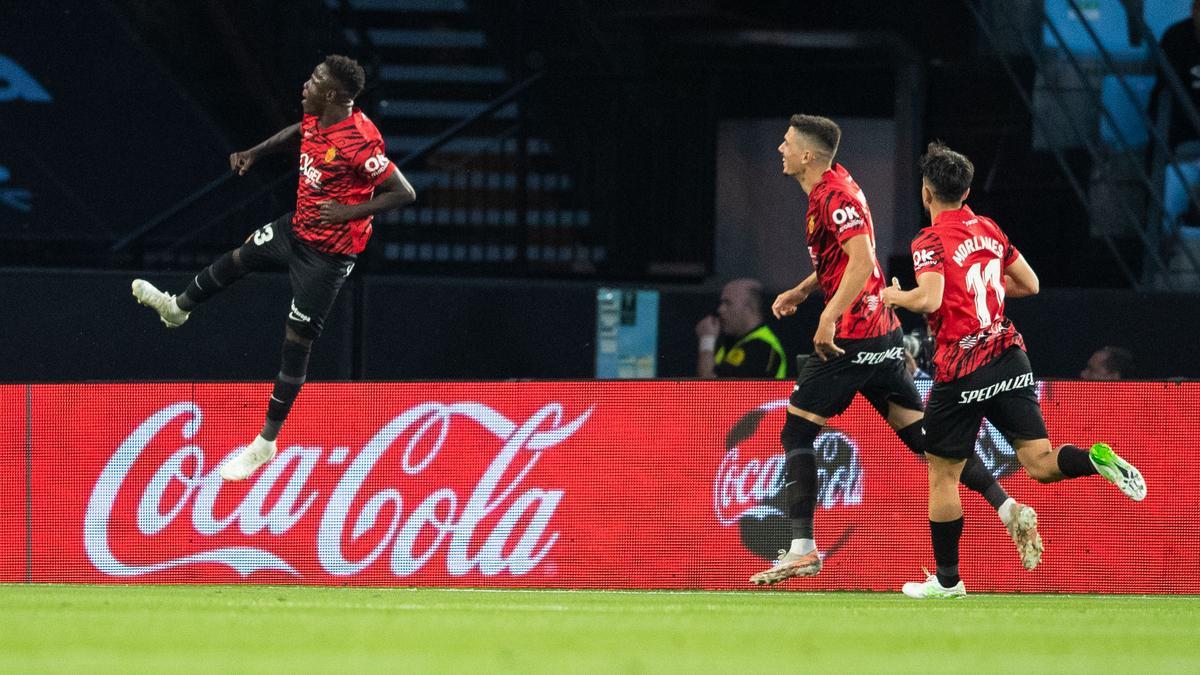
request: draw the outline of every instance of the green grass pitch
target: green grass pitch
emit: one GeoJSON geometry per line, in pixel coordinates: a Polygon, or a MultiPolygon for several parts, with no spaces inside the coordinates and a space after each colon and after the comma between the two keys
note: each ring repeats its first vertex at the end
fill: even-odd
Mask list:
{"type": "Polygon", "coordinates": [[[362,672],[646,672],[814,673],[891,672],[1021,673],[1200,672],[1200,597],[981,595],[950,601],[914,601],[897,593],[707,592],[620,592],[232,586],[100,586],[0,585],[0,672],[140,673],[187,672],[357,673],[362,672]]]}

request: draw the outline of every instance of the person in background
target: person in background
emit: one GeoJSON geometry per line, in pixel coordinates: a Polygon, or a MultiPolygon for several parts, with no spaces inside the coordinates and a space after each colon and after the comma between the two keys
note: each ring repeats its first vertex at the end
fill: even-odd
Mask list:
{"type": "Polygon", "coordinates": [[[1079,377],[1084,380],[1100,381],[1125,379],[1130,376],[1134,366],[1133,356],[1129,350],[1118,346],[1105,346],[1092,354],[1088,361],[1086,366],[1080,373],[1079,377]]]}
{"type": "MultiPolygon", "coordinates": [[[[1191,6],[1191,15],[1167,28],[1162,35],[1160,45],[1166,59],[1188,95],[1193,105],[1200,109],[1200,0],[1195,0],[1191,6]]],[[[1167,135],[1168,144],[1181,160],[1193,160],[1200,156],[1200,135],[1193,126],[1181,104],[1175,97],[1171,95],[1167,135]]],[[[1161,94],[1169,88],[1164,74],[1160,69],[1151,97],[1151,118],[1156,118],[1161,94]]]]}
{"type": "Polygon", "coordinates": [[[920,361],[923,357],[922,353],[924,340],[921,334],[917,330],[903,335],[903,344],[905,355],[905,362],[906,368],[910,376],[914,379],[930,379],[931,375],[921,367],[920,361]]]}
{"type": "Polygon", "coordinates": [[[727,283],[722,291],[716,315],[709,315],[700,320],[696,327],[698,343],[697,376],[703,378],[723,377],[783,379],[787,377],[787,360],[780,341],[765,322],[763,285],[756,279],[741,278],[727,283]]]}

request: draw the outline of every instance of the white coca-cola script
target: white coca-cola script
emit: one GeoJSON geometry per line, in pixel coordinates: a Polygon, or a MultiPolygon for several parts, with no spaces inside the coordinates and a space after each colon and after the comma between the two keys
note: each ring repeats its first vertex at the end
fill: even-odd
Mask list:
{"type": "MultiPolygon", "coordinates": [[[[564,405],[551,401],[520,424],[478,402],[426,402],[414,406],[389,421],[350,459],[349,447],[291,445],[260,471],[236,508],[218,518],[213,508],[222,490],[236,489],[220,479],[219,464],[244,448],[239,446],[210,464],[205,449],[191,442],[202,425],[202,408],[190,401],[170,404],[144,420],[116,449],[96,481],[88,502],[84,526],[85,547],[92,565],[107,575],[131,577],[202,563],[220,563],[245,576],[264,569],[302,576],[299,563],[265,547],[239,546],[211,547],[154,560],[122,561],[110,546],[110,525],[118,495],[140,487],[126,482],[132,468],[163,431],[179,419],[180,446],[163,460],[142,490],[135,517],[138,532],[149,540],[188,512],[198,543],[236,526],[243,535],[282,535],[319,508],[319,525],[311,553],[328,574],[347,577],[367,569],[387,553],[387,568],[399,578],[419,571],[442,549],[447,573],[459,577],[475,570],[484,575],[529,573],[548,555],[560,535],[549,527],[564,490],[533,485],[530,474],[543,452],[568,440],[590,418],[593,407],[564,423],[564,405]],[[430,469],[441,455],[487,451],[482,440],[490,436],[499,447],[466,499],[451,487],[440,487],[422,495],[405,494],[396,486],[430,469]],[[390,463],[379,469],[388,485],[363,500],[358,495],[384,455],[395,446],[399,451],[399,471],[390,463]],[[308,481],[320,461],[344,468],[330,494],[323,494],[308,481]],[[470,449],[445,446],[454,424],[476,424],[488,433],[474,435],[470,449]],[[348,557],[342,547],[351,520],[350,540],[357,542],[371,531],[379,538],[365,555],[348,557]],[[384,513],[390,513],[383,528],[374,527],[384,513]],[[281,491],[274,489],[285,473],[289,476],[281,491]],[[268,509],[267,494],[276,495],[268,509]]],[[[160,551],[162,546],[137,546],[140,551],[160,551]]],[[[294,557],[294,542],[285,549],[294,557]]]]}

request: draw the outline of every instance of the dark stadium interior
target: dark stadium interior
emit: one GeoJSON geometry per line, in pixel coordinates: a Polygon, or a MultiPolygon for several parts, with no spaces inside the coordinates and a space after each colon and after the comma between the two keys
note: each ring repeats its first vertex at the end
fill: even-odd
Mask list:
{"type": "MultiPolygon", "coordinates": [[[[301,85],[325,54],[348,53],[366,66],[369,85],[357,101],[387,136],[389,153],[418,189],[417,204],[376,221],[376,230],[311,365],[314,379],[583,378],[594,376],[597,287],[659,289],[657,376],[692,376],[696,319],[713,310],[724,276],[718,244],[718,138],[724,122],[774,118],[782,132],[792,112],[889,122],[897,154],[891,230],[899,244],[878,253],[886,272],[913,283],[906,243],[922,224],[915,160],[930,140],[940,139],[973,158],[978,172],[969,203],[1000,222],[1042,278],[1042,295],[1010,304],[1039,376],[1074,377],[1102,344],[1122,344],[1135,352],[1139,378],[1200,377],[1200,361],[1190,357],[1200,326],[1198,270],[1174,266],[1187,247],[1150,224],[1153,197],[1133,178],[1104,184],[1123,154],[1103,146],[1094,109],[1086,141],[1060,140],[1046,126],[1050,71],[1070,67],[1045,44],[1041,2],[922,0],[912,2],[691,0],[447,2],[445,10],[391,11],[381,2],[342,0],[200,0],[188,3],[106,0],[98,2],[3,3],[0,27],[0,298],[9,309],[0,355],[0,382],[128,379],[268,379],[273,376],[286,278],[267,276],[237,291],[237,301],[204,317],[206,335],[172,334],[168,343],[127,295],[128,278],[144,275],[178,284],[284,210],[294,200],[294,158],[277,156],[240,181],[230,178],[226,157],[298,119],[301,85]],[[1113,226],[1111,196],[1137,218],[1113,226]],[[461,120],[466,126],[443,144],[429,144],[461,120]]],[[[778,329],[790,352],[808,350],[818,307],[808,306],[778,329]]],[[[1153,142],[1130,150],[1133,164],[1151,165],[1153,142]]],[[[1114,71],[1153,76],[1153,67],[1118,62],[1114,71]]],[[[798,212],[796,237],[776,245],[803,250],[798,212]]],[[[797,189],[782,178],[768,189],[782,195],[797,189]]],[[[761,153],[776,162],[773,144],[761,153]]]]}
{"type": "Polygon", "coordinates": [[[1200,0],[0,0],[0,675],[4,673],[855,673],[1200,673],[1200,464],[1190,459],[1200,426],[1200,0]]]}

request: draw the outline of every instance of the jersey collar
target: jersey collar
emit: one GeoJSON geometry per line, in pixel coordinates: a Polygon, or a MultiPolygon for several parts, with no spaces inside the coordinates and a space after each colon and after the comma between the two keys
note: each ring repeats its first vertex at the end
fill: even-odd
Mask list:
{"type": "Polygon", "coordinates": [[[934,226],[953,222],[962,223],[975,217],[975,215],[968,205],[964,204],[961,208],[953,210],[942,211],[933,222],[934,226]]]}
{"type": "Polygon", "coordinates": [[[316,131],[323,134],[340,128],[344,126],[356,124],[356,118],[362,114],[360,108],[353,108],[351,114],[346,118],[326,127],[320,127],[319,121],[320,117],[316,115],[308,115],[314,118],[313,123],[316,131]]]}

